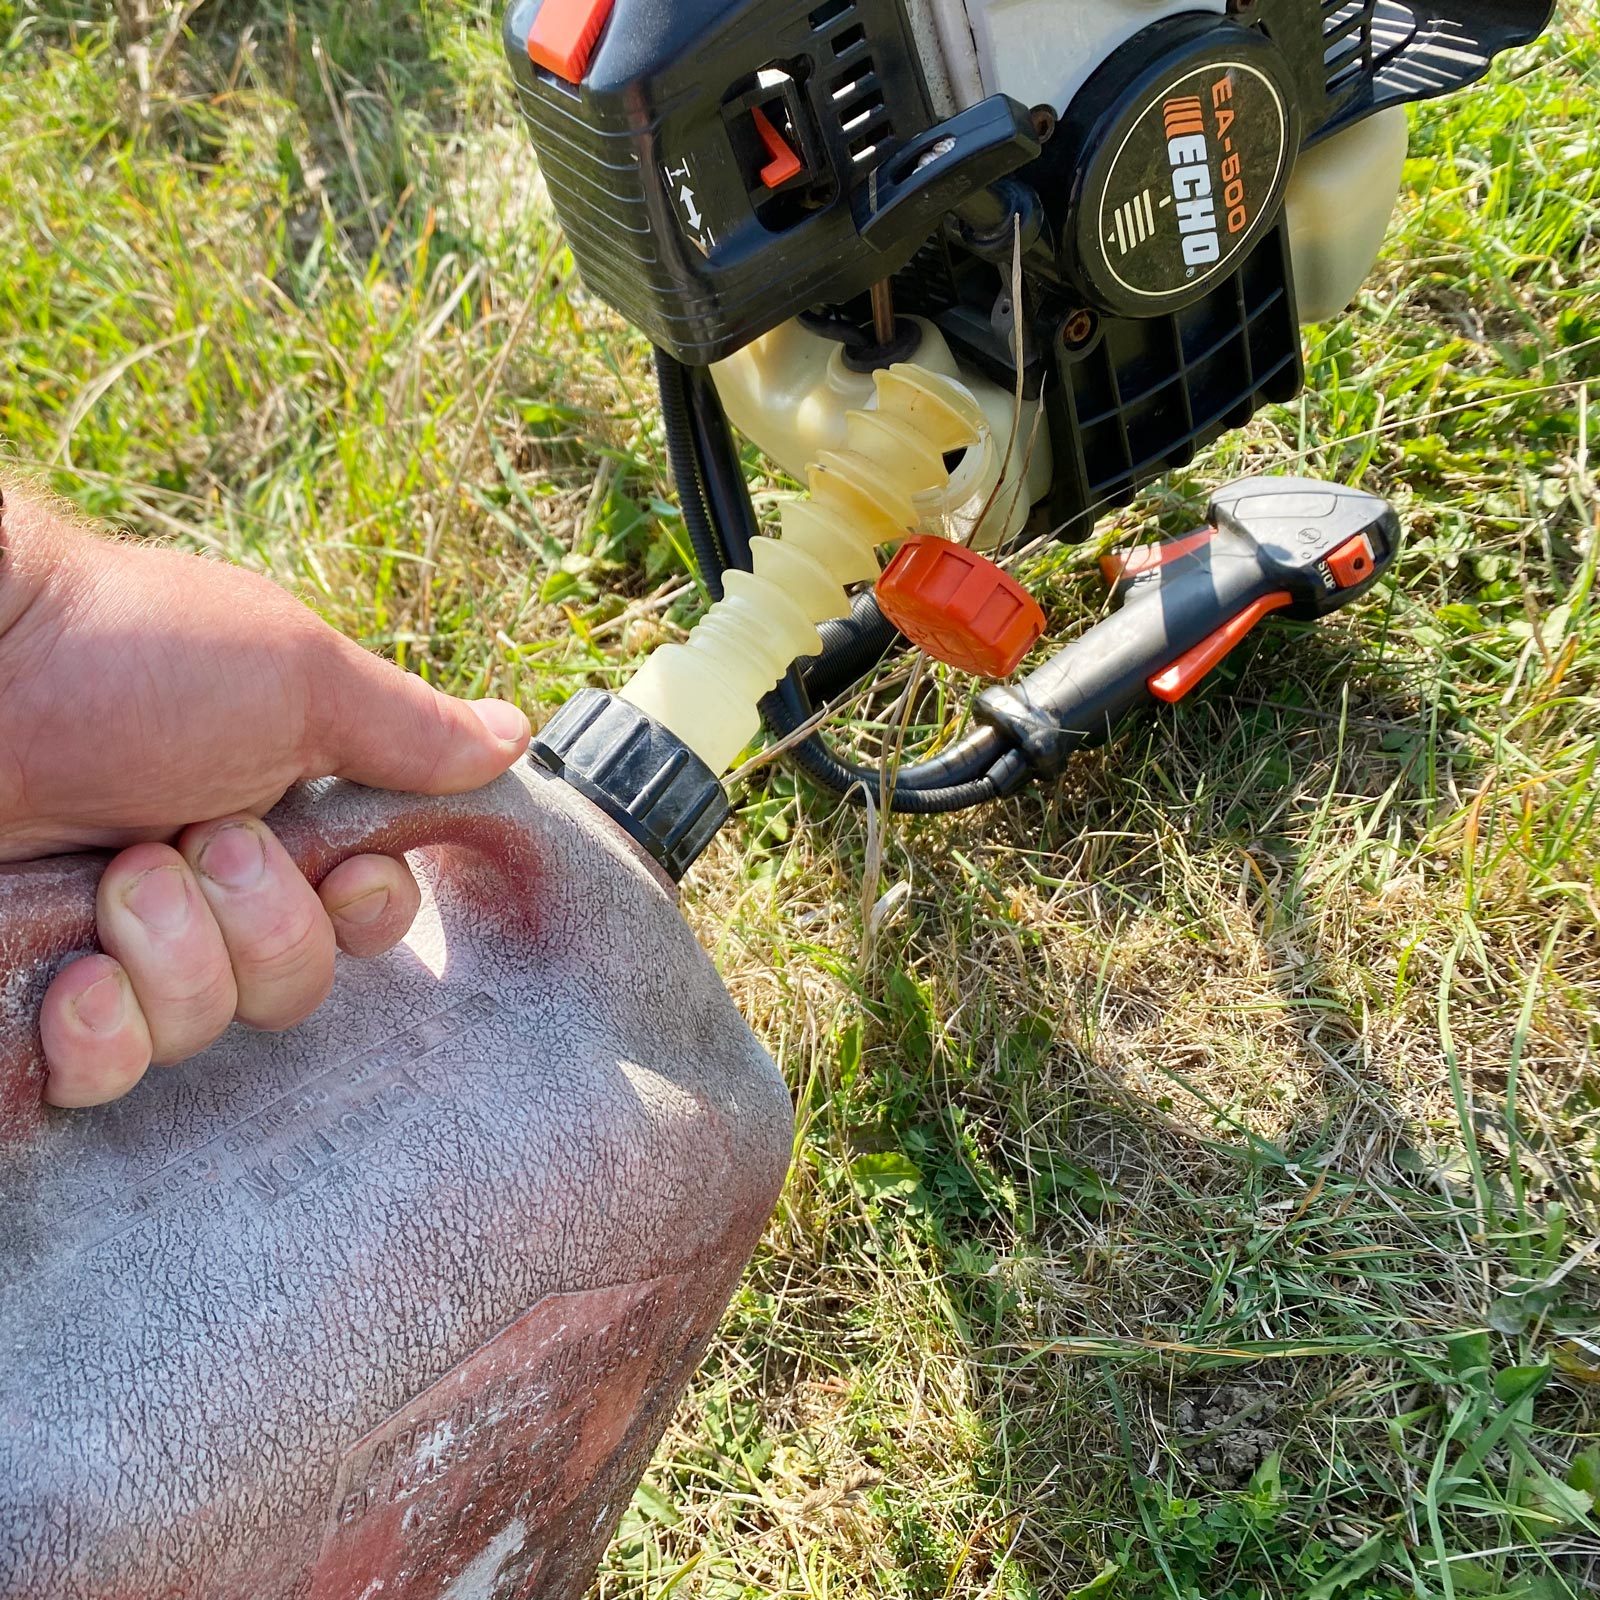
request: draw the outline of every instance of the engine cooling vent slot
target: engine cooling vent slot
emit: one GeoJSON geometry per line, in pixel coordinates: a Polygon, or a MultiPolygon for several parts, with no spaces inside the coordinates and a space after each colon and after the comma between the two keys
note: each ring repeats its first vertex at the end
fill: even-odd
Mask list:
{"type": "Polygon", "coordinates": [[[1496,54],[1536,38],[1548,23],[1553,7],[1549,0],[1507,0],[1497,5],[1484,0],[1439,0],[1421,4],[1406,0],[1322,0],[1322,28],[1328,119],[1321,133],[1388,105],[1430,98],[1458,90],[1482,77],[1496,54]]]}
{"type": "Polygon", "coordinates": [[[1062,538],[1084,538],[1098,515],[1131,499],[1138,487],[1165,472],[1187,466],[1199,450],[1229,430],[1244,426],[1262,405],[1289,401],[1303,381],[1301,345],[1290,282],[1286,234],[1280,226],[1262,240],[1238,271],[1222,281],[1201,300],[1173,314],[1147,319],[1106,319],[1091,342],[1079,351],[1056,344],[1058,382],[1048,393],[1058,480],[1052,512],[1062,538]]]}
{"type": "Polygon", "coordinates": [[[1323,0],[1323,33],[1327,91],[1332,96],[1358,79],[1371,76],[1380,63],[1405,47],[1417,34],[1417,21],[1409,7],[1394,0],[1323,0]]]}
{"type": "Polygon", "coordinates": [[[832,0],[811,12],[809,19],[817,38],[817,60],[829,63],[825,97],[821,110],[827,140],[845,151],[852,165],[866,169],[874,164],[895,132],[865,29],[854,0],[832,0]]]}

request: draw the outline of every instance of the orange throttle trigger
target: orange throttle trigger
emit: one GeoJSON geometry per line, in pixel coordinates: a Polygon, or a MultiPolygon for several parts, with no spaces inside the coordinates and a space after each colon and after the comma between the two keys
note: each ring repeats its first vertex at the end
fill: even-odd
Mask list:
{"type": "Polygon", "coordinates": [[[932,534],[907,538],[878,581],[875,594],[882,613],[914,644],[939,661],[979,676],[1009,678],[1046,629],[1046,617],[1036,601],[1015,578],[980,553],[932,534]]]}
{"type": "Polygon", "coordinates": [[[1156,698],[1170,704],[1181,700],[1236,648],[1257,624],[1273,612],[1293,604],[1293,597],[1288,591],[1278,591],[1255,600],[1214,632],[1148,680],[1148,689],[1156,698]]]}

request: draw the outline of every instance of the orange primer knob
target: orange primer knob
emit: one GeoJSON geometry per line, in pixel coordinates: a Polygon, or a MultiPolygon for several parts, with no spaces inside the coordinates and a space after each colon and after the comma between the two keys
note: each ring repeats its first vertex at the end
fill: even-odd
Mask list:
{"type": "Polygon", "coordinates": [[[910,641],[934,658],[969,673],[1001,678],[1010,676],[1046,629],[1045,614],[1027,590],[1008,573],[981,554],[937,536],[921,535],[905,540],[875,586],[880,609],[910,641]]]}

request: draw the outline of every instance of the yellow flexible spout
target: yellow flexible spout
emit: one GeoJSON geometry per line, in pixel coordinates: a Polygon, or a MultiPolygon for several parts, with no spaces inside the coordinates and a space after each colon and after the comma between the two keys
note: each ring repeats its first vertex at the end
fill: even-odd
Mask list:
{"type": "Polygon", "coordinates": [[[968,393],[950,380],[907,363],[875,373],[876,407],[848,413],[845,449],[822,452],[806,473],[810,494],[783,505],[780,537],[752,541],[753,571],[730,570],[723,575],[724,595],[705,615],[685,643],[658,648],[622,692],[621,696],[676,733],[718,774],[726,770],[760,730],[759,701],[778,683],[795,659],[821,650],[816,623],[849,614],[848,585],[875,581],[881,572],[876,548],[916,533],[950,486],[947,453],[980,451],[976,474],[964,463],[962,475],[986,494],[999,479],[998,454],[984,413],[968,393]]]}

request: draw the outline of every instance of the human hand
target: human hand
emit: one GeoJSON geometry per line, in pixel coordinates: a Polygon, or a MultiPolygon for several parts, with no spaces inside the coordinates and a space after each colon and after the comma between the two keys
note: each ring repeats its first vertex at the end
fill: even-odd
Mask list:
{"type": "Polygon", "coordinates": [[[0,861],[19,861],[92,847],[117,849],[98,888],[99,953],[68,965],[48,988],[39,1020],[49,1071],[46,1098],[58,1107],[95,1105],[126,1092],[152,1063],[170,1064],[202,1050],[234,1020],[273,1030],[301,1022],[330,992],[336,946],[354,956],[377,955],[405,936],[420,900],[405,862],[375,855],[345,861],[314,891],[260,819],[295,782],[331,774],[381,788],[445,795],[487,784],[526,750],[530,728],[521,711],[502,701],[460,702],[358,648],[269,581],[215,561],[90,537],[30,499],[7,493],[0,526],[0,861]]]}

